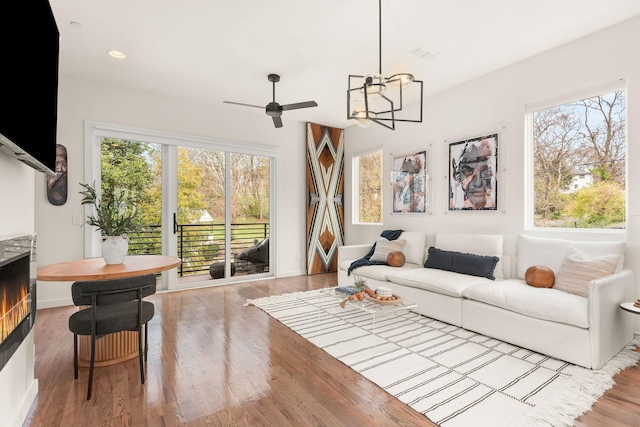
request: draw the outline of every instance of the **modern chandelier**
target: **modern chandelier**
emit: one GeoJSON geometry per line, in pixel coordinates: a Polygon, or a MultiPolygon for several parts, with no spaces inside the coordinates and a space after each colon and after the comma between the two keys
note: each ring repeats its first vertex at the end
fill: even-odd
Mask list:
{"type": "Polygon", "coordinates": [[[400,72],[385,78],[382,73],[382,21],[381,0],[379,0],[379,68],[377,74],[364,75],[348,75],[347,106],[348,119],[355,119],[357,125],[361,127],[367,127],[373,122],[395,131],[395,122],[422,122],[423,102],[423,82],[415,79],[413,75],[407,72],[400,72]],[[419,86],[419,119],[413,119],[398,117],[403,114],[403,93],[411,84],[419,86]]]}

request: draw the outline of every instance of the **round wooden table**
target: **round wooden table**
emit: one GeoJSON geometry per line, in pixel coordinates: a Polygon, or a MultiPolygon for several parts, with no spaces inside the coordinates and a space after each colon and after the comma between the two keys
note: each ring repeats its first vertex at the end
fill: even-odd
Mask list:
{"type": "MultiPolygon", "coordinates": [[[[180,257],[156,255],[132,255],[126,257],[122,264],[107,265],[102,258],[90,258],[52,264],[42,266],[37,268],[37,280],[44,281],[86,281],[121,278],[155,273],[171,269],[179,266],[181,262],[180,257]]],[[[138,342],[137,331],[126,331],[108,335],[96,341],[95,356],[95,366],[107,366],[134,358],[138,356],[138,342]]],[[[91,336],[80,336],[79,364],[88,368],[90,357],[91,336]]]]}

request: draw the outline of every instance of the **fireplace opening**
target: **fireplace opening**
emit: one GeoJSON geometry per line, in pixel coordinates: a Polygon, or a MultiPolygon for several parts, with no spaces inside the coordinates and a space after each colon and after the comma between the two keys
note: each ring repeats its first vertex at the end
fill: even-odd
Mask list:
{"type": "Polygon", "coordinates": [[[30,251],[0,261],[0,295],[2,299],[0,307],[0,368],[1,370],[31,329],[31,296],[32,283],[30,275],[30,251]]]}

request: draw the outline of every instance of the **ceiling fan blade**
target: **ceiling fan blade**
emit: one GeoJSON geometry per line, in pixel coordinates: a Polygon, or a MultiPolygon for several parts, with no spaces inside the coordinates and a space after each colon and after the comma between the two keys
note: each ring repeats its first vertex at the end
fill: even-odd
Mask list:
{"type": "Polygon", "coordinates": [[[253,105],[251,104],[241,103],[229,101],[223,101],[223,103],[231,104],[236,105],[251,107],[263,109],[266,108],[263,106],[253,105]]]}
{"type": "Polygon", "coordinates": [[[274,124],[276,128],[280,128],[284,126],[283,125],[282,120],[280,116],[275,116],[273,117],[272,117],[274,124]]]}
{"type": "Polygon", "coordinates": [[[303,102],[291,104],[283,105],[281,107],[283,111],[298,109],[312,107],[316,107],[318,104],[314,101],[306,101],[308,102],[303,102]]]}

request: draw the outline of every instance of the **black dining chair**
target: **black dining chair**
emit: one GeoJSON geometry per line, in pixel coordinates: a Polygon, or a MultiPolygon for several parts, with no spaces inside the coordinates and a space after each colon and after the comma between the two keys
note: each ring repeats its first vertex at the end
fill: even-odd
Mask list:
{"type": "Polygon", "coordinates": [[[91,399],[94,364],[95,360],[95,344],[97,340],[109,334],[125,331],[138,331],[138,347],[141,383],[144,384],[144,369],[142,339],[142,329],[144,325],[144,336],[145,342],[144,361],[147,357],[148,345],[147,323],[154,317],[154,304],[142,299],[156,292],[156,278],[154,274],[150,274],[141,276],[93,281],[78,281],[72,284],[72,296],[74,304],[82,308],[69,317],[69,329],[74,335],[74,378],[78,379],[78,335],[91,336],[91,348],[87,400],[91,399]]]}

